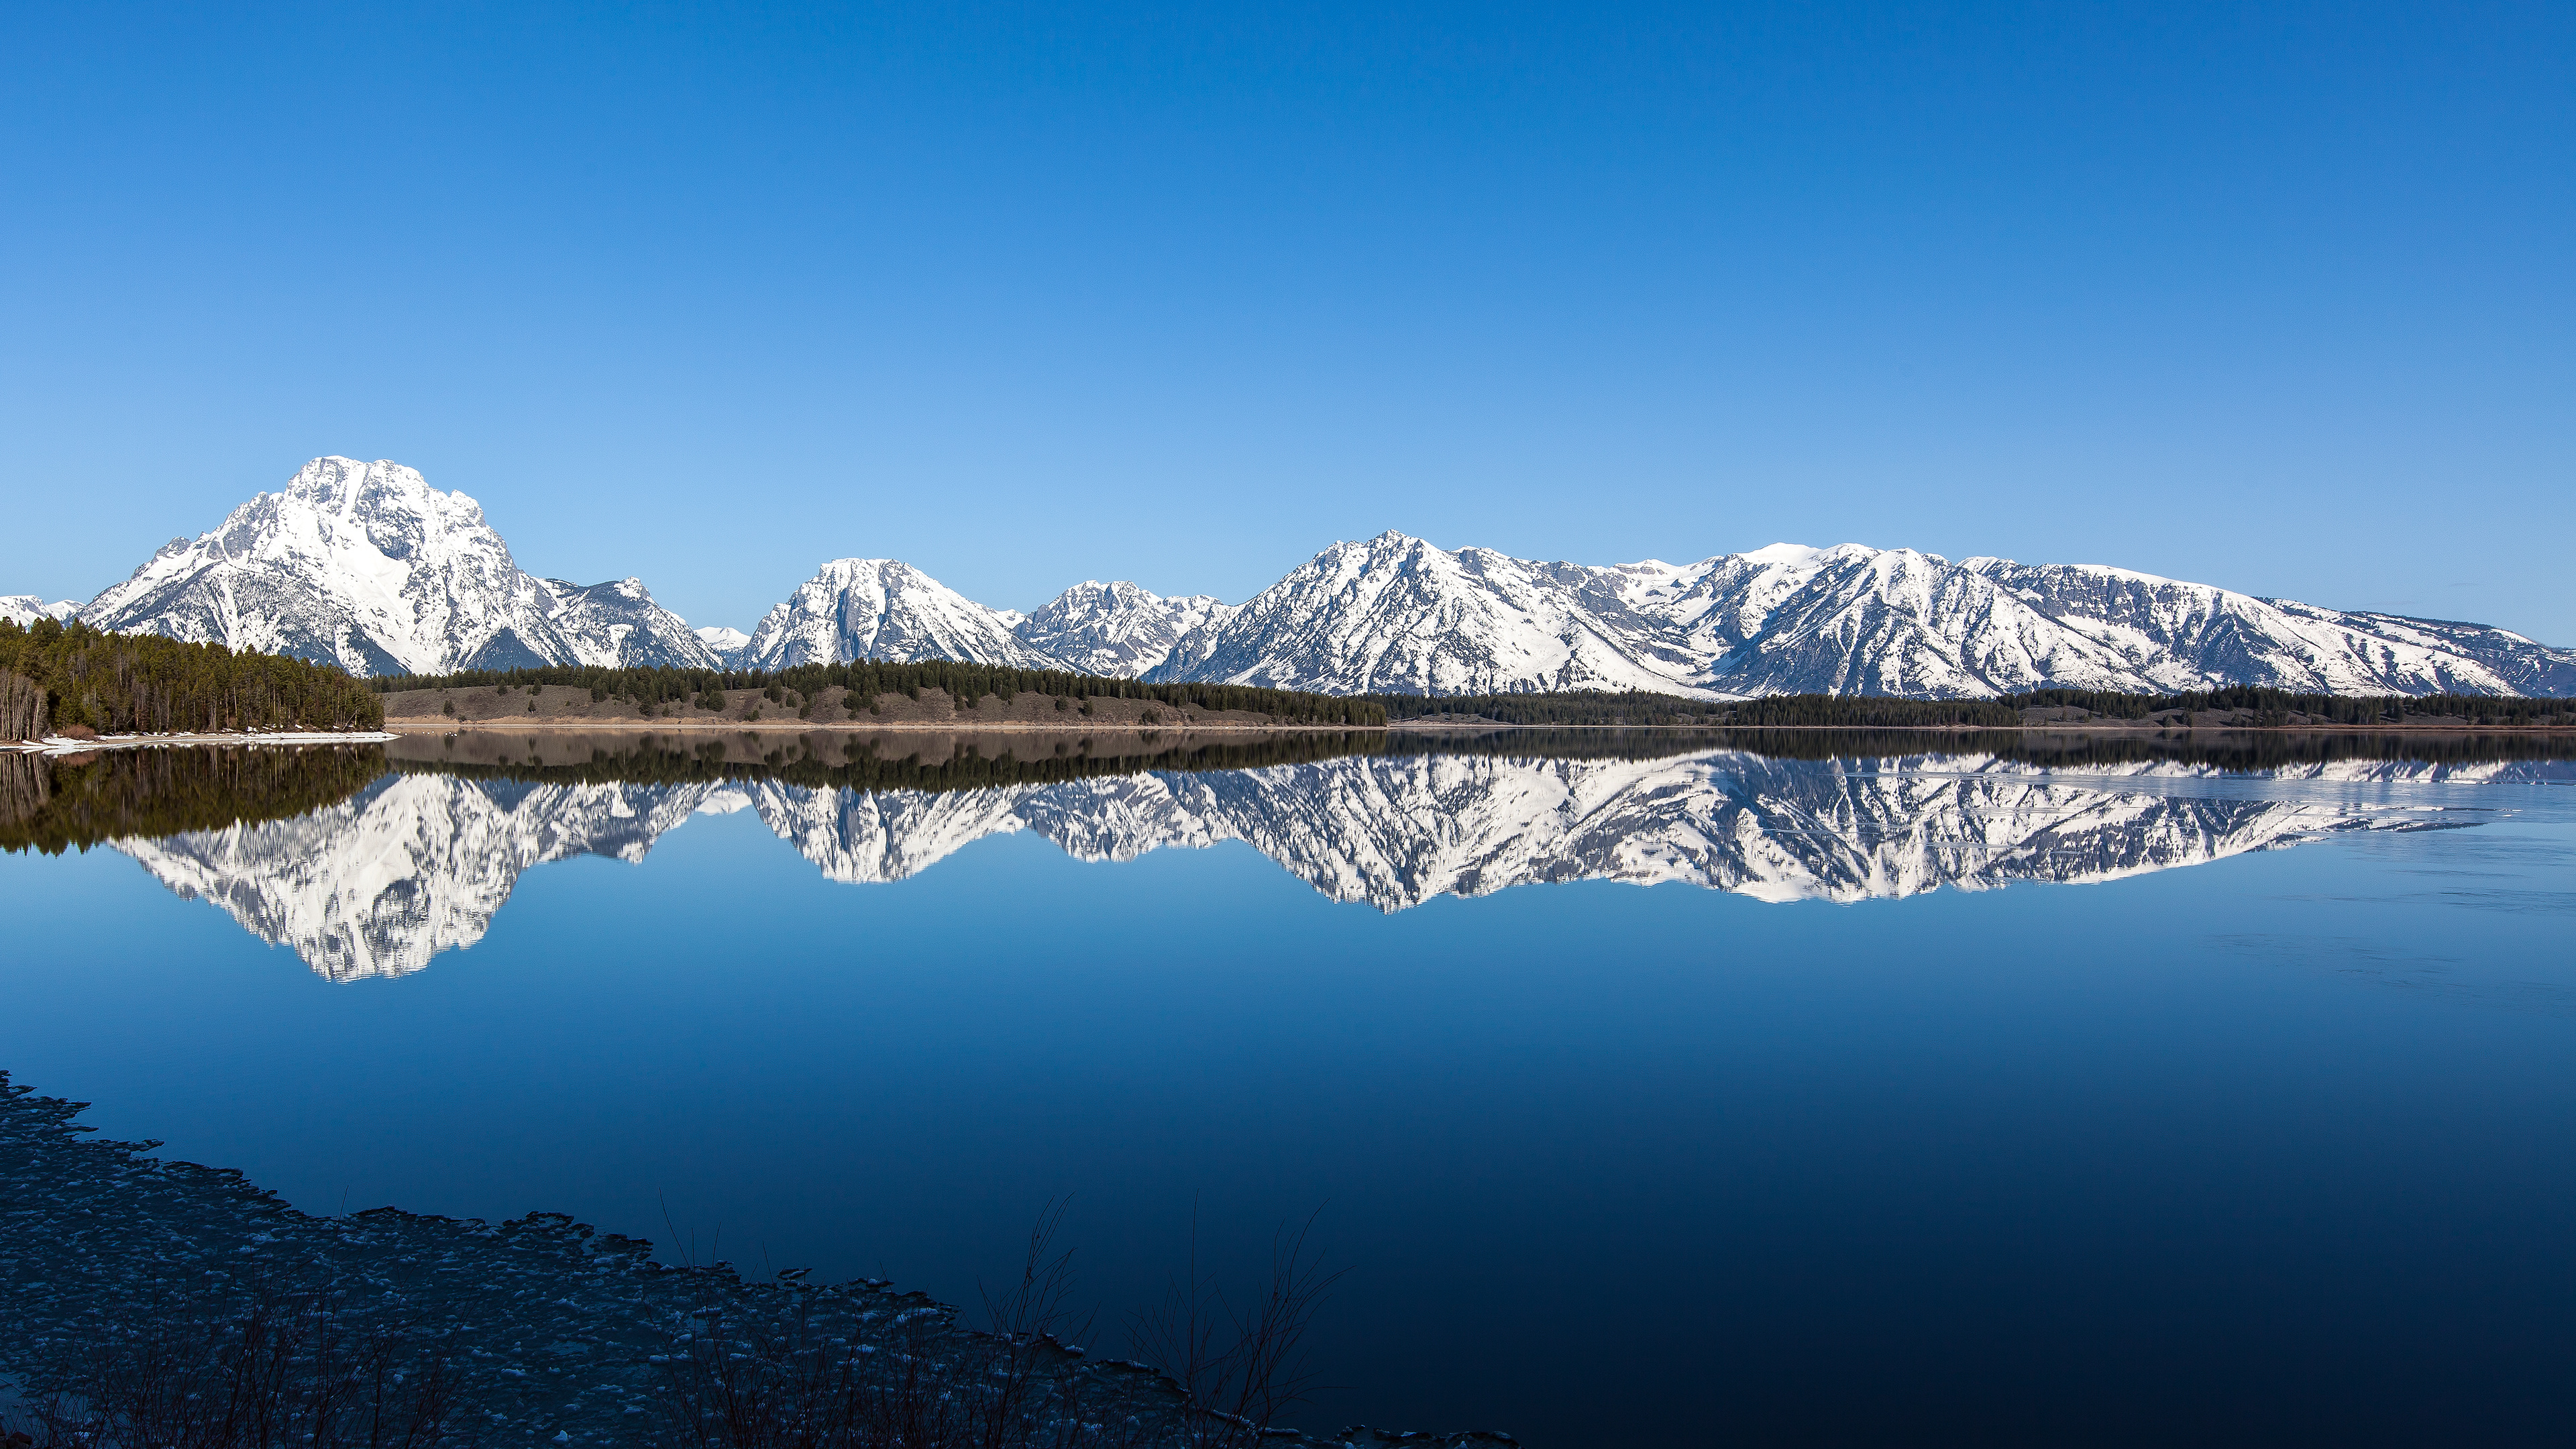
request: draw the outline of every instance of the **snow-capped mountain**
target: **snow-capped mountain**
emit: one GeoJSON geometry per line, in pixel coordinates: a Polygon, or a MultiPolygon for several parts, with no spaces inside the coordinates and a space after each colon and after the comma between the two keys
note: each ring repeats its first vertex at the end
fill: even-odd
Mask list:
{"type": "Polygon", "coordinates": [[[1219,773],[1154,772],[987,790],[866,792],[799,786],[774,777],[717,782],[540,784],[418,773],[389,776],[343,802],[298,819],[113,843],[179,894],[217,903],[262,940],[290,945],[317,971],[338,980],[405,974],[481,939],[526,868],[583,854],[640,862],[660,836],[698,814],[750,810],[831,880],[858,885],[903,881],[980,839],[1031,829],[1083,861],[1128,861],[1152,850],[1244,841],[1331,899],[1397,912],[1443,895],[1478,896],[1519,884],[1592,880],[1684,884],[1774,900],[1856,901],[2030,881],[2087,883],[2189,865],[2356,829],[2409,828],[2426,817],[2386,802],[2386,786],[2566,777],[2565,765],[2352,762],[2279,772],[2262,788],[2208,767],[2160,764],[2055,771],[1986,756],[1788,760],[1714,750],[1656,760],[1371,755],[1219,773]]]}
{"type": "Polygon", "coordinates": [[[942,659],[1040,669],[1062,667],[1052,657],[1023,643],[1013,632],[1025,616],[977,604],[903,562],[880,559],[839,559],[828,563],[763,618],[739,656],[741,667],[777,670],[812,663],[831,664],[865,659],[906,662],[942,659]]]}
{"type": "Polygon", "coordinates": [[[1181,637],[1229,618],[1235,609],[1211,596],[1160,597],[1126,580],[1103,584],[1089,579],[1068,589],[1018,624],[1015,633],[1024,644],[1078,673],[1135,678],[1164,663],[1181,637]]]}
{"type": "Polygon", "coordinates": [[[14,622],[23,627],[31,627],[40,617],[66,621],[78,612],[80,605],[75,601],[66,600],[48,604],[42,601],[39,595],[0,596],[0,617],[14,622]]]}
{"type": "Polygon", "coordinates": [[[739,630],[724,626],[708,626],[695,629],[694,633],[721,664],[732,668],[750,641],[750,636],[739,630]]]}
{"type": "Polygon", "coordinates": [[[2553,650],[2496,628],[2329,610],[2098,565],[2027,565],[1988,557],[1953,564],[1935,555],[1848,545],[1816,551],[1783,545],[1757,554],[1708,559],[1658,610],[1686,633],[1688,650],[1711,660],[1706,684],[1738,695],[1801,691],[1964,697],[2051,686],[2149,693],[2248,684],[2342,694],[2576,694],[2576,650],[2553,650]]]}
{"type": "MultiPolygon", "coordinates": [[[[1329,692],[1460,693],[1643,689],[1716,699],[1804,691],[1956,699],[2054,686],[2148,693],[2249,683],[2331,693],[2576,695],[2576,653],[2489,626],[2340,611],[2095,565],[2032,565],[1848,544],[1822,549],[1785,544],[1678,565],[1652,560],[1610,567],[1538,562],[1475,547],[1451,551],[1396,532],[1327,549],[1240,607],[1205,596],[1161,598],[1131,583],[1080,583],[1030,616],[977,604],[898,560],[845,558],[825,565],[746,635],[726,628],[691,630],[632,578],[586,588],[522,573],[472,498],[433,490],[410,468],[325,456],[194,541],[176,540],[78,612],[87,623],[336,662],[360,675],[575,663],[778,669],[813,662],[946,659],[1180,681],[1224,681],[1329,692]]],[[[23,623],[64,607],[17,595],[0,606],[23,623]]]]}
{"type": "Polygon", "coordinates": [[[587,588],[524,574],[471,497],[432,489],[417,471],[388,461],[366,463],[333,455],[308,462],[280,492],[260,494],[196,540],[174,539],[125,581],[105,591],[80,610],[82,620],[104,630],[151,633],[338,664],[358,675],[565,664],[714,664],[703,643],[632,579],[587,588]]]}
{"type": "Polygon", "coordinates": [[[583,588],[555,578],[535,581],[548,598],[547,621],[573,653],[571,659],[549,658],[547,662],[622,667],[710,667],[721,660],[679,617],[657,604],[639,579],[631,577],[583,588]]]}
{"type": "Polygon", "coordinates": [[[1447,551],[1391,531],[1367,542],[1335,544],[1221,620],[1214,619],[1180,641],[1150,679],[1221,681],[1337,693],[1373,692],[1450,694],[1587,689],[1709,693],[1698,681],[1705,665],[1682,651],[1666,621],[1640,608],[1643,595],[1675,573],[1657,564],[1610,570],[1534,563],[1482,549],[1447,551]]]}
{"type": "Polygon", "coordinates": [[[1128,582],[1076,584],[1031,615],[979,605],[910,566],[894,560],[844,559],[829,563],[764,618],[750,640],[726,652],[706,630],[700,636],[739,667],[770,669],[868,659],[899,661],[944,659],[1135,678],[1167,660],[1176,642],[1229,616],[1233,608],[1210,596],[1161,597],[1128,582]]]}
{"type": "Polygon", "coordinates": [[[2053,686],[2144,692],[2250,684],[2335,693],[2576,694],[2576,650],[2550,648],[2497,628],[2329,610],[2095,565],[2025,565],[1984,557],[1957,563],[1913,550],[1783,545],[1676,566],[1654,561],[1611,567],[1536,563],[1474,548],[1451,552],[1391,531],[1364,543],[1338,543],[1232,613],[1183,638],[1149,679],[1224,681],[1333,692],[1464,693],[1636,688],[1713,698],[1804,692],[1958,698],[2053,686]]]}

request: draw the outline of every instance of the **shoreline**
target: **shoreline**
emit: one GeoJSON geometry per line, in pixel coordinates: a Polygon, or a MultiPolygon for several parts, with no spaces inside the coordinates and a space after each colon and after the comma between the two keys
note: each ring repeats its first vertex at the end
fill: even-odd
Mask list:
{"type": "Polygon", "coordinates": [[[547,719],[521,724],[506,718],[467,721],[450,719],[388,719],[387,727],[406,737],[460,733],[775,733],[792,735],[820,732],[958,734],[1018,733],[1072,736],[1145,732],[1253,734],[1387,732],[1401,726],[1243,723],[1232,721],[1193,721],[1182,723],[1095,722],[1075,725],[965,719],[954,723],[911,721],[885,723],[791,719],[601,720],[547,719]]]}
{"type": "Polygon", "coordinates": [[[1108,733],[1263,735],[1334,733],[1474,734],[1524,730],[1824,733],[1857,732],[1960,736],[1988,734],[2076,734],[2174,738],[2198,734],[2315,735],[2502,736],[2576,739],[2576,727],[2420,723],[2260,725],[2226,723],[2162,725],[2113,720],[1988,725],[1519,723],[1510,721],[1445,719],[1392,721],[1384,725],[1277,723],[1202,718],[1183,722],[1089,721],[1079,724],[1015,720],[816,721],[798,718],[596,719],[573,717],[457,719],[432,716],[388,718],[383,729],[367,731],[202,732],[0,741],[0,753],[60,758],[105,751],[184,747],[283,747],[389,743],[397,739],[454,734],[730,734],[779,735],[884,733],[946,735],[963,733],[1075,737],[1108,733]]]}
{"type": "Polygon", "coordinates": [[[1488,732],[1516,730],[1849,732],[1854,731],[1964,735],[1988,733],[2186,735],[2195,733],[2268,734],[2499,734],[2576,737],[2576,726],[2489,726],[2445,724],[2279,725],[2206,724],[2185,726],[2076,721],[2013,725],[1733,724],[1522,723],[1486,720],[1397,720],[1383,725],[1250,723],[1227,720],[1195,720],[1184,723],[1092,722],[1079,725],[1001,720],[863,722],[792,719],[597,720],[546,718],[522,723],[505,716],[491,719],[388,718],[387,729],[408,736],[460,733],[675,733],[1011,733],[1074,735],[1155,730],[1189,733],[1369,733],[1488,732]]]}
{"type": "MultiPolygon", "coordinates": [[[[200,1336],[237,1320],[260,1292],[288,1305],[328,1302],[362,1334],[376,1327],[392,1333],[411,1367],[442,1359],[451,1402],[448,1443],[625,1445],[686,1440],[671,1428],[673,1384],[705,1357],[691,1346],[713,1332],[774,1342],[790,1332],[836,1334],[859,1347],[853,1368],[914,1355],[1012,1374],[1037,1440],[1105,1415],[1131,1418],[1136,1449],[1192,1444],[1205,1424],[1168,1377],[1146,1364],[1091,1354],[1044,1333],[1010,1339],[969,1326],[958,1308],[871,1278],[826,1286],[801,1284],[792,1270],[771,1282],[745,1281],[729,1263],[675,1266],[655,1260],[653,1244],[540,1211],[496,1224],[381,1207],[331,1217],[303,1213],[233,1170],[145,1155],[161,1143],[101,1140],[72,1120],[90,1104],[39,1095],[0,1068],[0,1293],[12,1308],[0,1323],[0,1400],[14,1387],[23,1407],[79,1383],[103,1328],[200,1336]]],[[[1393,1445],[1432,1449],[1515,1443],[1496,1432],[1396,1433],[1350,1428],[1328,1438],[1280,1427],[1260,1435],[1283,1449],[1393,1445]]],[[[990,1384],[962,1369],[931,1387],[969,1398],[990,1384]]]]}
{"type": "MultiPolygon", "coordinates": [[[[382,694],[385,728],[416,732],[582,729],[604,731],[802,733],[992,731],[1062,738],[1105,730],[1173,729],[1245,733],[1691,730],[1901,731],[1934,737],[2004,731],[2163,734],[2220,731],[2283,734],[2403,732],[2525,734],[2576,737],[2576,724],[2478,724],[2471,715],[2415,713],[2393,722],[2347,723],[2304,713],[2231,708],[2167,709],[2142,717],[2109,716],[2067,705],[2021,708],[2015,723],[1816,721],[1770,723],[1704,718],[1637,723],[1616,705],[1568,707],[1580,720],[1518,722],[1463,712],[1389,718],[1379,701],[1348,712],[1381,719],[1298,718],[1247,709],[1225,710],[1125,695],[1057,696],[1031,691],[952,695],[937,687],[856,697],[835,685],[805,695],[778,685],[741,687],[650,704],[577,685],[504,685],[386,691],[382,694]]],[[[1703,702],[1711,710],[1747,709],[1759,701],[1703,702]]],[[[1529,708],[1510,699],[1479,699],[1478,706],[1529,708]]],[[[1904,715],[1915,701],[1891,702],[1886,714],[1904,715]]],[[[1867,699],[1853,698],[1853,713],[1869,713],[1867,699]]]]}
{"type": "Polygon", "coordinates": [[[2328,734],[2520,734],[2576,737],[2576,726],[2503,726],[2403,724],[2262,726],[2225,723],[2187,726],[2147,725],[2125,722],[2093,723],[2084,721],[2010,725],[1770,724],[1526,724],[1487,721],[1471,723],[1400,721],[1379,728],[1394,731],[1541,729],[1768,731],[1854,731],[1941,734],[2035,733],[2135,734],[2173,736],[2197,733],[2328,734]]]}
{"type": "Polygon", "coordinates": [[[400,737],[399,732],[388,730],[367,731],[180,732],[171,734],[102,736],[92,739],[51,735],[40,740],[0,741],[0,752],[63,756],[107,750],[191,746],[289,745],[385,743],[400,737]]]}

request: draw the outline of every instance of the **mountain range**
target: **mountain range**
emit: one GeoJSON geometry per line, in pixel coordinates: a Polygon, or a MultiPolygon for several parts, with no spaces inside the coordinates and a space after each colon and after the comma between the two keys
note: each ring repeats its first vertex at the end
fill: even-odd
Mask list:
{"type": "Polygon", "coordinates": [[[77,601],[65,600],[47,604],[37,595],[0,595],[0,616],[24,627],[32,626],[38,619],[50,617],[59,620],[67,620],[76,616],[81,606],[77,601]]]}
{"type": "Polygon", "coordinates": [[[2209,792],[2228,777],[2214,767],[2147,765],[2069,771],[1980,756],[1945,757],[1934,772],[1902,759],[1791,760],[1717,750],[1656,760],[1356,756],[1236,771],[1143,773],[1046,784],[944,792],[834,790],[761,777],[725,781],[536,783],[417,772],[387,776],[349,799],[294,820],[112,842],[180,896],[214,902],[266,942],[291,945],[314,970],[339,981],[406,974],[483,937],[527,868],[587,854],[640,863],[659,838],[699,814],[750,810],[830,880],[856,885],[904,881],[980,839],[1031,830],[1082,861],[1128,861],[1154,850],[1243,841],[1324,896],[1393,913],[1445,896],[1482,896],[1514,885],[1595,880],[1684,884],[1771,900],[1862,901],[2027,882],[2088,883],[2186,866],[2353,830],[2423,828],[2421,811],[2340,800],[2352,786],[2561,777],[2561,767],[2356,761],[2276,773],[2341,786],[2304,800],[2270,790],[2209,792]]]}
{"type": "MultiPolygon", "coordinates": [[[[1180,682],[1221,681],[1338,693],[1461,694],[1634,688],[1712,699],[1807,691],[1959,699],[2051,686],[2156,693],[2248,683],[2339,694],[2576,695],[2576,653],[2491,626],[2330,609],[2097,565],[2027,565],[1988,556],[1954,561],[1912,549],[1784,544],[1677,565],[1652,560],[1612,566],[1530,561],[1475,547],[1449,551],[1397,532],[1331,546],[1240,606],[1206,596],[1160,597],[1130,582],[1080,582],[1031,614],[987,607],[896,559],[827,561],[750,631],[686,625],[632,578],[585,586],[523,572],[473,498],[432,488],[413,468],[323,456],[194,540],[174,539],[136,572],[76,610],[88,624],[330,661],[361,675],[578,664],[779,669],[805,663],[939,658],[1180,682]]],[[[71,608],[14,595],[0,609],[24,623],[71,608]]]]}

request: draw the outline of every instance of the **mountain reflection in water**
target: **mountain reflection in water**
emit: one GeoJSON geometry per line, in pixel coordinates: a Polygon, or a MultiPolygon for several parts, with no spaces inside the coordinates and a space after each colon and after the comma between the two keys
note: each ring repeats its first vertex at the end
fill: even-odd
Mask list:
{"type": "Polygon", "coordinates": [[[457,735],[410,738],[374,753],[253,751],[139,752],[57,772],[20,758],[14,845],[67,837],[59,802],[113,801],[104,838],[181,896],[215,902],[261,940],[286,945],[332,980],[402,975],[482,938],[525,869],[582,854],[640,862],[660,836],[698,814],[750,810],[832,881],[900,882],[985,837],[1032,830],[1082,861],[1127,861],[1155,849],[1243,841],[1329,898],[1397,912],[1441,895],[1480,896],[1512,885],[1590,880],[1688,884],[1776,901],[1900,898],[1940,888],[2105,881],[2356,830],[2424,827],[2425,813],[2331,800],[2215,797],[2174,787],[2268,760],[2279,777],[2364,784],[2564,777],[2525,740],[2490,747],[2360,736],[2164,741],[2119,737],[1949,739],[1813,734],[1751,740],[1701,732],[1514,732],[1447,738],[1312,733],[1250,739],[1157,733],[1079,737],[809,736],[626,737],[457,735]],[[225,785],[286,802],[223,798],[225,785]]]}

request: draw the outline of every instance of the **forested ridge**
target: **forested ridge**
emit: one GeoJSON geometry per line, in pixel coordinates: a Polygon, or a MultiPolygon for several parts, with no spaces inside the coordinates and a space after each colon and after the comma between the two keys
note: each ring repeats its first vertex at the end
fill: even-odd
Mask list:
{"type": "Polygon", "coordinates": [[[1798,760],[1981,757],[2062,769],[2162,762],[2252,772],[2349,761],[2463,764],[2576,758],[2576,749],[2551,736],[2383,731],[2106,733],[2011,730],[1946,732],[1935,739],[1916,729],[1669,729],[1610,731],[1577,728],[1505,727],[1482,732],[1322,731],[1233,739],[1175,734],[1172,748],[1156,748],[1157,731],[1137,737],[1145,749],[1093,751],[1090,740],[985,753],[971,741],[947,759],[880,753],[877,742],[834,733],[640,736],[632,746],[590,749],[588,759],[470,761],[396,756],[389,767],[402,772],[563,784],[672,784],[764,779],[815,789],[945,792],[1163,772],[1199,773],[1318,763],[1348,757],[1472,756],[1527,760],[1651,760],[1718,750],[1798,760]]]}
{"type": "Polygon", "coordinates": [[[2037,723],[2024,712],[2080,712],[2096,720],[2146,724],[2217,713],[2236,726],[2366,728],[2424,722],[2504,729],[2576,726],[2576,701],[2478,696],[2333,696],[2248,686],[2158,696],[2051,688],[1992,699],[1948,700],[1809,694],[1714,702],[1638,691],[1455,696],[1333,695],[1216,683],[1164,683],[948,661],[820,663],[776,671],[571,666],[356,680],[328,665],[147,635],[110,634],[45,618],[29,629],[0,620],[0,738],[28,738],[73,726],[105,733],[381,727],[384,694],[401,691],[552,685],[587,689],[595,700],[631,700],[648,715],[723,709],[723,690],[812,699],[825,689],[847,690],[842,711],[855,720],[883,695],[940,691],[969,711],[986,695],[1053,697],[1063,707],[1103,698],[1139,700],[1208,713],[1249,713],[1283,724],[1376,728],[1392,723],[1492,722],[1528,726],[1687,726],[1729,728],[2009,729],[2037,723]]]}
{"type": "Polygon", "coordinates": [[[896,662],[862,661],[844,664],[811,664],[778,671],[568,666],[498,671],[468,671],[437,676],[391,675],[368,679],[365,686],[381,693],[485,687],[565,686],[588,689],[594,700],[630,700],[650,711],[723,708],[722,691],[758,690],[777,700],[789,691],[809,700],[825,689],[841,688],[857,698],[846,712],[857,713],[879,695],[900,694],[917,700],[925,690],[940,690],[970,710],[984,696],[1033,693],[1074,703],[1095,698],[1135,699],[1211,712],[1252,712],[1281,723],[1374,727],[1386,723],[1385,709],[1371,700],[1247,686],[1200,683],[1148,684],[1135,680],[947,661],[896,662]]]}
{"type": "Polygon", "coordinates": [[[28,628],[0,619],[0,739],[24,740],[72,728],[104,734],[296,729],[341,731],[380,728],[383,720],[382,699],[336,667],[212,644],[186,643],[146,634],[112,634],[47,618],[28,628]]]}
{"type": "Polygon", "coordinates": [[[1768,725],[1824,725],[1870,727],[2015,727],[2023,721],[2007,703],[1986,700],[1924,701],[1874,696],[1793,695],[1736,702],[1708,701],[1648,692],[1581,691],[1560,693],[1453,696],[1383,695],[1365,696],[1383,706],[1391,722],[1488,721],[1521,725],[1759,726],[1768,725]]]}
{"type": "Polygon", "coordinates": [[[1301,763],[1387,751],[1388,736],[1373,731],[1284,734],[1246,741],[1215,739],[1148,754],[1093,754],[1076,747],[1034,751],[1024,758],[1008,748],[987,756],[971,744],[944,761],[881,755],[865,740],[844,751],[836,736],[752,737],[767,748],[755,759],[735,759],[724,738],[663,743],[646,736],[628,751],[595,749],[587,762],[512,764],[396,759],[391,766],[402,772],[574,784],[678,784],[757,778],[817,789],[938,792],[1043,784],[1162,771],[1209,772],[1301,763]]]}
{"type": "Polygon", "coordinates": [[[1372,729],[1332,730],[1245,736],[1200,735],[1150,730],[1097,747],[1091,739],[1001,749],[989,754],[971,740],[947,760],[881,752],[876,741],[823,730],[797,735],[730,733],[710,737],[638,735],[631,747],[593,747],[585,761],[468,761],[400,754],[389,762],[397,771],[581,784],[706,782],[728,778],[770,778],[813,788],[938,791],[1021,785],[1158,772],[1199,773],[1313,763],[1352,756],[1483,756],[1519,759],[1654,759],[1730,745],[1735,735],[1718,731],[1616,732],[1516,728],[1485,733],[1410,734],[1372,729]]]}
{"type": "Polygon", "coordinates": [[[1784,759],[1987,757],[2049,768],[2086,768],[2161,763],[2206,767],[2226,772],[2266,771],[2345,762],[2467,764],[2576,759],[2576,742],[2556,735],[2433,731],[2298,730],[2270,731],[2221,729],[2089,732],[2077,725],[2061,732],[2035,729],[1950,731],[1931,738],[1922,730],[1759,728],[1688,732],[1713,746],[1784,759]]]}
{"type": "Polygon", "coordinates": [[[1373,695],[1393,723],[1492,722],[1516,724],[1835,728],[2018,728],[2034,722],[2022,712],[2079,710],[2105,720],[2151,724],[2163,715],[2216,713],[2241,716],[2230,723],[2255,728],[2315,726],[2368,728],[2424,719],[2484,728],[2576,727],[2576,700],[2475,696],[2334,696],[2248,686],[2161,695],[2054,689],[1976,700],[1915,700],[1881,696],[1807,694],[1771,696],[1741,701],[1706,701],[1646,692],[1591,692],[1457,696],[1373,695]]]}
{"type": "Polygon", "coordinates": [[[2073,708],[2108,717],[2142,721],[2173,710],[2248,713],[2257,727],[2288,725],[2292,715],[2305,716],[2305,722],[2366,727],[2417,718],[2455,720],[2464,725],[2512,728],[2576,726],[2576,699],[2441,694],[2424,696],[2346,696],[2293,692],[2258,686],[2235,686],[2222,689],[2151,696],[2051,688],[2010,697],[2017,708],[2057,709],[2073,708]]]}

